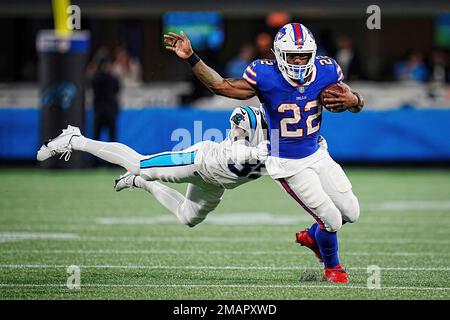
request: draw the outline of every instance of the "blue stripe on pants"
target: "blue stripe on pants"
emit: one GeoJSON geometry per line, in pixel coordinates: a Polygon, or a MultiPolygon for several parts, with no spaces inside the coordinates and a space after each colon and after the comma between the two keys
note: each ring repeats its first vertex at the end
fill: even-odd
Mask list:
{"type": "Polygon", "coordinates": [[[140,164],[141,169],[149,168],[154,167],[164,167],[181,166],[193,164],[196,156],[196,151],[188,152],[189,153],[179,152],[169,153],[152,156],[151,158],[142,160],[140,164]]]}

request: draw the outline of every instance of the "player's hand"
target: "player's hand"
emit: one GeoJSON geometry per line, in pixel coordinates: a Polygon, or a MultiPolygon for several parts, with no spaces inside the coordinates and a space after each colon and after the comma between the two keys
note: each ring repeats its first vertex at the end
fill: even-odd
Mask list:
{"type": "Polygon", "coordinates": [[[267,158],[269,154],[268,144],[269,146],[270,142],[268,140],[264,140],[257,145],[257,147],[253,148],[252,157],[255,158],[260,161],[265,161],[267,158]]]}
{"type": "Polygon", "coordinates": [[[343,89],[343,92],[329,91],[328,90],[325,92],[333,96],[332,98],[324,98],[324,102],[327,108],[331,109],[340,108],[348,108],[353,107],[358,105],[358,98],[351,90],[348,86],[341,83],[336,84],[343,89]]]}
{"type": "Polygon", "coordinates": [[[175,34],[177,33],[169,32],[168,34],[164,34],[164,39],[165,47],[167,50],[175,52],[176,55],[182,59],[187,59],[193,54],[193,50],[190,41],[185,34],[181,30],[180,35],[175,34]]]}

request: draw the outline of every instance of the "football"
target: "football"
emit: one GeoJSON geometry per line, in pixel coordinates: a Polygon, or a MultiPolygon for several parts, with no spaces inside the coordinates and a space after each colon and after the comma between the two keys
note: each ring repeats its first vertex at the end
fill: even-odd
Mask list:
{"type": "Polygon", "coordinates": [[[344,91],[345,90],[338,85],[336,84],[333,84],[329,85],[324,89],[320,92],[319,97],[320,104],[326,109],[331,112],[341,112],[346,110],[346,108],[344,107],[332,108],[328,108],[324,102],[325,97],[326,98],[331,98],[335,97],[333,95],[326,92],[327,90],[333,92],[339,93],[343,93],[344,91]]]}

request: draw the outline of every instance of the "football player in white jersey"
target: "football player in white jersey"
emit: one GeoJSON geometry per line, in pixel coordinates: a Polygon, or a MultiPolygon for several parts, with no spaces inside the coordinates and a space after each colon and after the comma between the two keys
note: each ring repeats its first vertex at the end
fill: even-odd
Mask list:
{"type": "Polygon", "coordinates": [[[108,162],[121,166],[129,172],[116,180],[115,187],[116,191],[120,191],[126,188],[141,188],[151,193],[159,202],[173,213],[182,224],[192,227],[203,221],[209,212],[213,211],[220,202],[226,189],[232,189],[242,184],[258,178],[262,175],[263,163],[268,154],[267,127],[263,114],[259,109],[247,106],[242,106],[235,109],[229,118],[231,129],[228,137],[220,143],[209,141],[202,141],[180,152],[165,152],[146,156],[138,153],[124,144],[112,142],[103,142],[89,139],[83,136],[77,127],[70,126],[60,135],[42,146],[37,154],[37,161],[43,161],[53,156],[59,155],[69,161],[72,150],[85,151],[108,162]],[[182,195],[178,191],[156,181],[157,180],[176,183],[188,183],[186,194],[182,195]]]}

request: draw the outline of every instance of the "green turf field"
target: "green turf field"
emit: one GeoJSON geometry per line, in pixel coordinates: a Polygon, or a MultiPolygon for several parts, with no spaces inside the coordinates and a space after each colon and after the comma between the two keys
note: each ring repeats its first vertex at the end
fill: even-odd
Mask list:
{"type": "MultiPolygon", "coordinates": [[[[320,280],[322,269],[312,252],[294,243],[294,233],[314,222],[283,190],[267,177],[227,192],[223,201],[204,223],[190,229],[178,223],[173,216],[142,190],[115,192],[112,187],[114,178],[121,172],[116,170],[52,171],[28,169],[1,169],[0,191],[0,299],[450,299],[450,171],[361,169],[346,169],[361,203],[361,217],[357,224],[344,226],[340,233],[340,260],[348,270],[351,281],[348,285],[329,284],[320,280]],[[367,289],[367,268],[370,264],[381,267],[381,289],[367,289]],[[77,265],[82,273],[80,290],[68,288],[66,267],[77,265]]],[[[177,186],[181,191],[186,186],[177,186]]]]}

